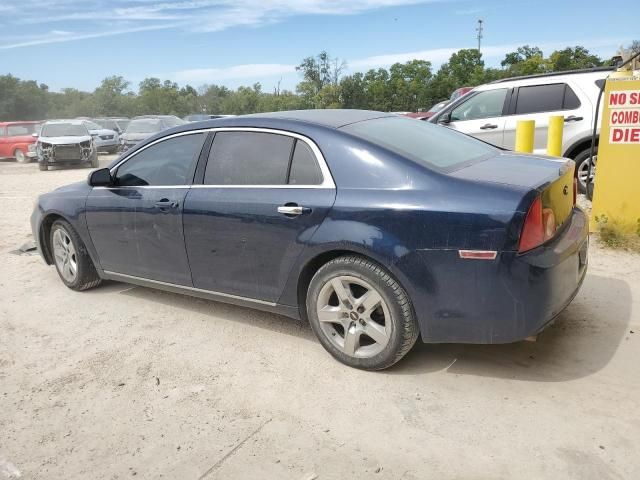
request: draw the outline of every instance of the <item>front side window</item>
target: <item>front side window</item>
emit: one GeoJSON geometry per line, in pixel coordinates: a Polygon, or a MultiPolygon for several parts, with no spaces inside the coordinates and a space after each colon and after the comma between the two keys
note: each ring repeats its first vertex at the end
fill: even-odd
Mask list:
{"type": "Polygon", "coordinates": [[[37,124],[20,124],[16,125],[12,125],[8,126],[8,136],[27,136],[37,132],[37,128],[36,130],[37,124]]]}
{"type": "Polygon", "coordinates": [[[502,116],[503,109],[508,89],[499,89],[479,92],[471,97],[466,101],[453,109],[451,113],[451,121],[461,121],[482,119],[502,116]]]}
{"type": "Polygon", "coordinates": [[[256,132],[223,132],[216,132],[208,160],[203,183],[210,185],[283,185],[287,183],[287,173],[294,141],[291,137],[276,134],[256,132]]]}
{"type": "Polygon", "coordinates": [[[135,154],[117,169],[115,181],[116,186],[161,186],[186,185],[191,183],[193,169],[202,148],[206,135],[205,133],[197,133],[170,138],[155,144],[135,154]]]}

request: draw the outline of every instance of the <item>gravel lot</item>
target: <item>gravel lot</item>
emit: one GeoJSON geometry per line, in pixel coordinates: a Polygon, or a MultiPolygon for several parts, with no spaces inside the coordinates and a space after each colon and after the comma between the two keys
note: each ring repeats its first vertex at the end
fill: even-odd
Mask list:
{"type": "Polygon", "coordinates": [[[87,176],[87,168],[39,172],[36,164],[1,163],[0,168],[0,375],[0,478],[76,479],[157,478],[203,479],[262,478],[303,480],[368,478],[411,479],[640,479],[640,389],[640,256],[604,250],[592,242],[590,271],[577,298],[538,342],[496,346],[418,345],[396,368],[380,373],[361,372],[337,364],[315,340],[308,326],[272,314],[115,283],[81,294],[63,287],[53,267],[47,267],[37,255],[16,255],[13,251],[30,238],[29,217],[36,195],[87,176]]]}

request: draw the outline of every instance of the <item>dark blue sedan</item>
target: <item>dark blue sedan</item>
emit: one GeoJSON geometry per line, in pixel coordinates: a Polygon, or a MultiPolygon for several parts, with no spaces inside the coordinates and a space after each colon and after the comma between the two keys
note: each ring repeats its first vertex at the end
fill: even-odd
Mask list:
{"type": "Polygon", "coordinates": [[[577,293],[587,269],[587,217],[575,204],[574,165],[571,160],[513,154],[443,127],[379,112],[348,110],[318,110],[271,113],[192,123],[165,131],[140,143],[107,168],[94,171],[87,182],[70,185],[41,196],[32,216],[33,233],[45,262],[55,265],[64,284],[77,291],[92,288],[109,279],[252,307],[308,320],[322,345],[339,361],[361,369],[382,369],[393,365],[411,349],[419,334],[424,342],[507,343],[538,335],[568,304],[577,293]]]}

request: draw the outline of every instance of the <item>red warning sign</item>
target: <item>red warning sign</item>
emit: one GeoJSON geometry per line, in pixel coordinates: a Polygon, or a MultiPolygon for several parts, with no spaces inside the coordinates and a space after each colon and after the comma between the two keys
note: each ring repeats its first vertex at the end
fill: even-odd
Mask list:
{"type": "Polygon", "coordinates": [[[614,91],[610,92],[608,97],[610,133],[609,140],[611,144],[640,144],[640,90],[628,90],[626,91],[614,91]]]}

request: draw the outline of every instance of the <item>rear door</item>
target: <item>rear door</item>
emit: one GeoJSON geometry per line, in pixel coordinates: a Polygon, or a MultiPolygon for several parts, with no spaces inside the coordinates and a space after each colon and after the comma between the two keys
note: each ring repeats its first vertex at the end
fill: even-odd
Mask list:
{"type": "Polygon", "coordinates": [[[504,114],[509,88],[499,88],[469,94],[467,100],[458,105],[451,110],[451,119],[447,126],[497,146],[502,147],[504,143],[504,136],[505,119],[504,114]]]}
{"type": "Polygon", "coordinates": [[[196,163],[207,133],[191,133],[169,137],[136,152],[114,170],[114,187],[96,187],[89,195],[86,206],[86,218],[92,241],[97,251],[103,270],[170,283],[190,286],[192,282],[184,242],[182,219],[185,197],[192,181],[196,163]]]}
{"type": "Polygon", "coordinates": [[[561,82],[552,84],[522,86],[515,88],[504,130],[504,147],[510,149],[515,148],[515,141],[516,125],[519,120],[535,120],[535,126],[534,153],[542,154],[546,153],[549,120],[550,116],[560,115],[564,117],[564,126],[563,137],[565,145],[569,139],[571,144],[574,138],[584,138],[589,130],[589,122],[592,117],[591,103],[587,101],[581,101],[576,92],[566,83],[561,82]]]}
{"type": "Polygon", "coordinates": [[[335,197],[335,186],[318,147],[310,140],[295,134],[254,129],[227,129],[215,133],[209,156],[201,172],[201,185],[193,185],[186,199],[184,213],[184,230],[194,287],[232,295],[272,302],[276,302],[282,292],[292,266],[333,204],[335,197]]]}

